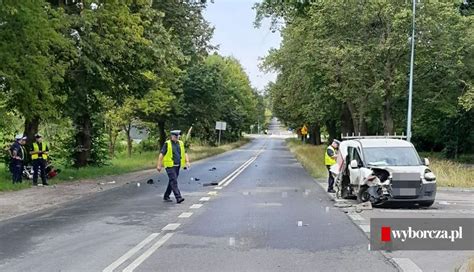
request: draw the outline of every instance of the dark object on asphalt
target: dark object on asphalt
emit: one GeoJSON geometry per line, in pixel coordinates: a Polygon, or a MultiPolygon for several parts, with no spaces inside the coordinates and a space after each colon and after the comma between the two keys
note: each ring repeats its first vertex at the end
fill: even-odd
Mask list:
{"type": "Polygon", "coordinates": [[[207,186],[216,186],[219,184],[217,182],[213,182],[211,183],[205,183],[202,185],[206,187],[207,186]]]}
{"type": "Polygon", "coordinates": [[[177,204],[183,203],[182,202],[186,199],[182,198],[177,200],[177,204]]]}
{"type": "Polygon", "coordinates": [[[149,179],[147,182],[147,184],[154,184],[154,183],[153,179],[149,179]]]}
{"type": "Polygon", "coordinates": [[[208,170],[210,171],[214,171],[218,169],[215,167],[213,167],[208,170]]]}

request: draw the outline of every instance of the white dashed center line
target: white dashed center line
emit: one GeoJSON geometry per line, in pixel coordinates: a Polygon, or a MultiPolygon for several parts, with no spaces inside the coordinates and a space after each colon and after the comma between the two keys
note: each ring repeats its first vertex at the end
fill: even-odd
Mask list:
{"type": "Polygon", "coordinates": [[[164,231],[173,231],[177,229],[181,224],[177,223],[172,223],[167,225],[161,230],[164,231]]]}
{"type": "Polygon", "coordinates": [[[202,207],[204,205],[200,204],[194,204],[189,208],[192,209],[198,209],[202,207]]]}
{"type": "Polygon", "coordinates": [[[183,212],[182,214],[177,217],[181,218],[188,218],[194,213],[188,212],[183,212]]]}

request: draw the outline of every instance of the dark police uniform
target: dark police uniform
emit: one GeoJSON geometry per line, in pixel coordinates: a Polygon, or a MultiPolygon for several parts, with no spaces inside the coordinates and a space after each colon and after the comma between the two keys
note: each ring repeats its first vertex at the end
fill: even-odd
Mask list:
{"type": "Polygon", "coordinates": [[[24,147],[17,141],[15,141],[12,145],[10,149],[11,158],[10,165],[10,170],[12,174],[12,181],[14,184],[17,183],[21,183],[22,181],[22,176],[24,164],[24,161],[26,153],[24,147]]]}
{"type": "MultiPolygon", "coordinates": [[[[180,191],[178,187],[178,178],[181,166],[181,156],[185,154],[181,154],[180,145],[178,141],[176,142],[171,141],[172,150],[174,166],[172,167],[167,167],[166,170],[169,178],[169,182],[166,190],[164,196],[165,201],[169,199],[172,191],[174,195],[177,200],[183,199],[182,198],[180,191]]],[[[161,154],[166,155],[168,151],[168,145],[166,142],[161,149],[161,154]]]]}

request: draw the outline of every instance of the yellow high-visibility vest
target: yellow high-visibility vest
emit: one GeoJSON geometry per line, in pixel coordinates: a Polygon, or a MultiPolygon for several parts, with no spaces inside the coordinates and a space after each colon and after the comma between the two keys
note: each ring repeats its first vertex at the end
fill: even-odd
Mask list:
{"type": "MultiPolygon", "coordinates": [[[[167,168],[173,167],[175,166],[173,158],[173,150],[171,140],[167,140],[166,142],[167,146],[167,152],[168,153],[164,154],[163,163],[164,167],[167,168]]],[[[178,141],[180,146],[181,158],[181,160],[180,165],[181,163],[181,168],[184,168],[186,164],[184,142],[180,141],[178,141]]]]}
{"type": "MultiPolygon", "coordinates": [[[[40,151],[38,143],[34,142],[33,145],[33,150],[34,152],[38,152],[40,151]]],[[[42,152],[46,152],[47,145],[44,141],[42,144],[42,152]]],[[[32,154],[31,157],[32,160],[38,159],[39,158],[39,154],[32,154]]],[[[43,159],[47,160],[48,156],[47,154],[43,153],[42,156],[43,159]]]]}
{"type": "Polygon", "coordinates": [[[334,148],[330,145],[327,149],[325,153],[325,165],[330,166],[334,165],[335,163],[336,165],[336,159],[329,156],[327,152],[329,149],[333,151],[335,155],[336,153],[336,152],[334,148]]]}

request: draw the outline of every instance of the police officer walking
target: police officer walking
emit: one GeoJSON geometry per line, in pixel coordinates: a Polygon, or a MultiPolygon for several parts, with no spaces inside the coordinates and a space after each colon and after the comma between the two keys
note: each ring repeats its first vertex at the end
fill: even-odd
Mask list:
{"type": "Polygon", "coordinates": [[[328,180],[328,192],[333,193],[337,192],[333,189],[334,184],[334,178],[330,170],[330,167],[335,164],[336,164],[337,152],[340,143],[338,140],[334,139],[331,145],[328,146],[325,153],[325,164],[328,170],[328,175],[329,173],[328,180]]]}
{"type": "Polygon", "coordinates": [[[15,137],[15,141],[10,148],[10,158],[11,156],[10,165],[10,170],[12,174],[12,180],[13,184],[18,183],[22,183],[22,177],[24,166],[24,162],[26,154],[24,147],[27,137],[22,135],[18,135],[15,137]]]}
{"type": "Polygon", "coordinates": [[[158,172],[161,172],[163,166],[165,167],[169,180],[168,186],[165,192],[164,197],[164,202],[171,202],[173,201],[169,198],[172,191],[176,199],[177,203],[181,203],[185,200],[181,195],[180,191],[178,187],[178,179],[180,168],[189,168],[190,164],[188,156],[185,151],[184,143],[178,139],[180,138],[181,131],[177,130],[172,130],[170,140],[166,141],[162,148],[158,159],[157,168],[158,172]]]}
{"type": "Polygon", "coordinates": [[[33,169],[33,185],[36,186],[38,179],[38,174],[40,174],[43,185],[47,186],[48,185],[46,178],[46,165],[48,157],[49,152],[49,148],[47,143],[43,142],[41,134],[35,134],[35,141],[32,145],[30,152],[32,161],[33,169]]]}

